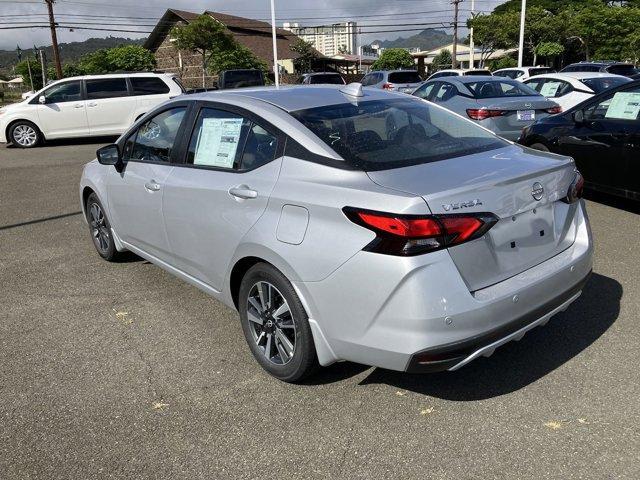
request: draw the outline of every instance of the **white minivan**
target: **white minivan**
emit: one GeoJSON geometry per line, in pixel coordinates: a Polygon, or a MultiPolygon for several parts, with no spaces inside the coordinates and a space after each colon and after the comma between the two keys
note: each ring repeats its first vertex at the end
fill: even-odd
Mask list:
{"type": "Polygon", "coordinates": [[[184,89],[175,75],[162,73],[129,73],[98,75],[66,78],[52,83],[21,102],[0,108],[0,143],[11,143],[18,147],[29,148],[37,146],[45,140],[92,136],[120,135],[138,118],[159,104],[184,92],[184,89]]]}

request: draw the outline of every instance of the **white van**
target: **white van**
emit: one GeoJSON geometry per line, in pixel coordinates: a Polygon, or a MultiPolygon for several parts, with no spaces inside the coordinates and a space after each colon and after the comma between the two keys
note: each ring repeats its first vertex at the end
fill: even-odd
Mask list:
{"type": "Polygon", "coordinates": [[[184,92],[184,89],[175,75],[160,73],[128,73],[84,76],[67,78],[52,83],[21,102],[0,108],[0,143],[11,143],[18,147],[27,148],[35,147],[44,141],[52,139],[97,136],[120,135],[138,118],[157,105],[184,92]]]}

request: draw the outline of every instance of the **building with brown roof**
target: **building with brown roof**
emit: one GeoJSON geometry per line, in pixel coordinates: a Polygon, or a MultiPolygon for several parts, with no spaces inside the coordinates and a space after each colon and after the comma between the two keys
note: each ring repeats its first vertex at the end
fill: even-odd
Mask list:
{"type": "MultiPolygon", "coordinates": [[[[201,56],[192,52],[178,50],[173,44],[169,34],[172,28],[179,24],[187,24],[197,18],[200,14],[172,9],[168,9],[159,21],[146,41],[144,46],[155,54],[157,62],[157,69],[178,74],[186,86],[193,87],[202,87],[202,69],[201,56]]],[[[223,24],[236,41],[250,50],[273,70],[272,30],[270,24],[262,21],[214,12],[207,11],[203,12],[223,24]]],[[[293,59],[299,56],[289,48],[297,41],[299,37],[288,31],[277,27],[276,36],[279,69],[288,73],[293,73],[293,59]]],[[[213,84],[214,77],[207,75],[205,79],[208,87],[213,84]]]]}

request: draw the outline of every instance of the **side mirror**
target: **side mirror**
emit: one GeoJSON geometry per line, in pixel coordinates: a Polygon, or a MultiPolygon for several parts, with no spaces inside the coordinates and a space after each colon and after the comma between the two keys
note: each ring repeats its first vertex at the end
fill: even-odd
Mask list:
{"type": "Polygon", "coordinates": [[[97,158],[99,163],[103,165],[113,165],[118,171],[122,171],[123,164],[119,149],[119,148],[116,144],[112,144],[101,148],[96,151],[97,158]]]}
{"type": "Polygon", "coordinates": [[[46,97],[44,95],[40,95],[38,99],[39,103],[41,104],[45,104],[46,102],[46,97]]]}
{"type": "Polygon", "coordinates": [[[580,124],[584,123],[585,119],[583,110],[576,110],[572,115],[573,119],[576,124],[580,124]]]}

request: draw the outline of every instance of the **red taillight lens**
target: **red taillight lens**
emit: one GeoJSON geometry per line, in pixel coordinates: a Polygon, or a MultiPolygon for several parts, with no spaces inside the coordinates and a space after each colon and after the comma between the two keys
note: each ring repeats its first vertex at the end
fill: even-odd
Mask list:
{"type": "Polygon", "coordinates": [[[471,119],[476,120],[483,120],[488,118],[501,116],[506,114],[508,112],[503,110],[488,109],[483,108],[479,109],[467,109],[467,114],[471,119]]]}
{"type": "Polygon", "coordinates": [[[576,175],[574,179],[569,187],[566,197],[562,199],[565,203],[569,203],[569,204],[577,202],[583,196],[584,184],[584,178],[579,171],[576,171],[576,175]]]}
{"type": "Polygon", "coordinates": [[[392,90],[394,88],[394,84],[390,83],[384,83],[382,86],[382,88],[388,90],[392,90]]]}
{"type": "Polygon", "coordinates": [[[561,106],[557,105],[558,106],[555,106],[546,110],[547,112],[548,113],[553,115],[554,114],[558,114],[563,112],[561,111],[563,111],[561,106]]]}
{"type": "Polygon", "coordinates": [[[399,215],[381,212],[377,212],[345,207],[343,210],[346,216],[355,223],[375,232],[376,237],[364,250],[380,253],[403,256],[410,256],[449,247],[472,240],[481,236],[493,226],[498,220],[496,216],[488,213],[474,214],[430,215],[426,216],[408,215],[399,215]]]}

